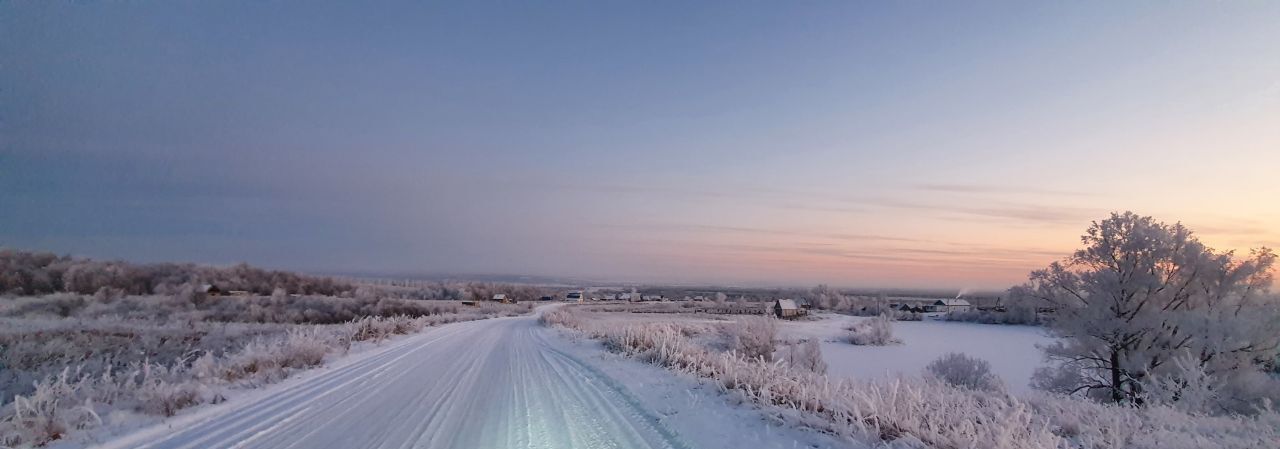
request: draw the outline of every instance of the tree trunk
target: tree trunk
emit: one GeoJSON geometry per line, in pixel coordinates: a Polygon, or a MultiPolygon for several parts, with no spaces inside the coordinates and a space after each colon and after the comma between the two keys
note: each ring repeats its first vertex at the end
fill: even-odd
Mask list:
{"type": "Polygon", "coordinates": [[[1120,356],[1120,350],[1113,348],[1111,352],[1110,362],[1111,382],[1111,386],[1112,398],[1114,402],[1118,403],[1123,401],[1125,396],[1122,390],[1121,379],[1120,356]]]}

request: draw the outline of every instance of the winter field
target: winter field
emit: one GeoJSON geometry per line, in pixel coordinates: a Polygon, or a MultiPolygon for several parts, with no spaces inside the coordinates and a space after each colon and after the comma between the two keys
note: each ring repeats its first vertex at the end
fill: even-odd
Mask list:
{"type": "Polygon", "coordinates": [[[1042,327],[1028,326],[1004,326],[926,319],[922,321],[902,321],[894,324],[894,334],[903,344],[880,346],[864,346],[852,345],[845,341],[846,328],[857,322],[869,319],[821,312],[813,320],[783,321],[778,324],[778,338],[781,343],[815,339],[821,342],[821,349],[831,375],[852,379],[888,379],[902,375],[917,375],[923,372],[928,364],[946,353],[963,353],[989,362],[993,372],[1003,380],[1011,392],[1022,393],[1030,391],[1029,383],[1035,368],[1041,363],[1042,351],[1036,346],[1052,342],[1042,327]]]}

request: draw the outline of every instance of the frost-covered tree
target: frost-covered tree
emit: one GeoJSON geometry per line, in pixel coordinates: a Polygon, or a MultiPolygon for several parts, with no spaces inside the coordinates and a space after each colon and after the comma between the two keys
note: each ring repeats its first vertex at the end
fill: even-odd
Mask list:
{"type": "Polygon", "coordinates": [[[820,346],[816,340],[811,339],[803,342],[794,343],[787,345],[786,357],[785,361],[789,367],[824,375],[827,371],[827,365],[823,358],[820,346]]]}
{"type": "Polygon", "coordinates": [[[827,310],[832,310],[840,307],[845,300],[845,297],[839,291],[824,284],[821,284],[810,290],[809,295],[813,300],[815,306],[820,309],[827,310]]]}
{"type": "Polygon", "coordinates": [[[283,287],[292,292],[331,295],[353,288],[329,278],[307,276],[288,272],[264,270],[241,264],[229,267],[214,267],[191,264],[162,263],[158,264],[134,264],[121,261],[98,261],[46,253],[22,251],[0,248],[0,294],[9,293],[30,295],[63,292],[94,294],[104,287],[134,295],[170,293],[174,287],[183,284],[213,283],[224,290],[243,290],[265,295],[277,287],[283,287]]]}
{"type": "Polygon", "coordinates": [[[273,290],[271,297],[271,302],[274,304],[286,304],[289,299],[289,294],[284,288],[278,287],[273,290]]]}
{"type": "Polygon", "coordinates": [[[1044,348],[1051,365],[1038,371],[1034,384],[1042,389],[1141,404],[1146,396],[1144,389],[1158,382],[1167,386],[1176,371],[1188,372],[1189,366],[1176,366],[1175,358],[1190,353],[1201,370],[1218,379],[1237,378],[1240,371],[1257,371],[1263,361],[1273,356],[1280,342],[1280,314],[1267,293],[1275,255],[1267,248],[1252,251],[1247,258],[1237,258],[1233,252],[1219,252],[1205,246],[1182,224],[1169,225],[1127,211],[1093,223],[1081,240],[1084,247],[1062,261],[1032,273],[1027,284],[1012,289],[1011,296],[1035,299],[1055,310],[1049,329],[1062,340],[1044,348]]]}
{"type": "Polygon", "coordinates": [[[1003,388],[1003,383],[998,376],[991,372],[990,362],[961,353],[952,352],[945,354],[927,365],[926,370],[927,375],[955,387],[973,390],[998,390],[1003,388]]]}
{"type": "Polygon", "coordinates": [[[746,359],[760,359],[771,362],[776,348],[774,341],[777,331],[774,319],[759,317],[749,317],[740,320],[728,327],[731,348],[746,359]]]}
{"type": "Polygon", "coordinates": [[[880,315],[859,321],[849,328],[848,341],[855,345],[866,345],[881,346],[901,343],[899,339],[894,338],[893,333],[892,324],[893,318],[887,315],[880,315]]]}

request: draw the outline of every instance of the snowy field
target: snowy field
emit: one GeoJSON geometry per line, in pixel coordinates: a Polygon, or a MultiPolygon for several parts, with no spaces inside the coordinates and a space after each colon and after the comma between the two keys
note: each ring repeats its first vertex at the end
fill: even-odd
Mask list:
{"type": "Polygon", "coordinates": [[[893,377],[897,374],[920,375],[928,363],[949,352],[960,352],[989,361],[993,370],[1013,392],[1030,392],[1029,382],[1035,368],[1041,364],[1042,354],[1037,345],[1052,342],[1040,327],[983,324],[927,320],[918,322],[902,321],[893,323],[894,336],[902,340],[902,344],[886,346],[855,346],[843,340],[848,333],[845,329],[854,323],[868,318],[822,313],[816,316],[817,320],[780,322],[779,334],[780,340],[789,341],[815,338],[822,342],[823,357],[829,366],[829,374],[842,377],[864,379],[893,377]]]}

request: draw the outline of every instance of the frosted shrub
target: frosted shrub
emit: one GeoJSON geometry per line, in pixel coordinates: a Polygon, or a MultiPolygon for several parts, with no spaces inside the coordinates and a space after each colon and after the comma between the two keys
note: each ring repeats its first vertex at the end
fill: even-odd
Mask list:
{"type": "Polygon", "coordinates": [[[759,317],[743,319],[729,326],[728,330],[731,346],[735,352],[748,359],[761,359],[767,361],[773,361],[773,354],[776,350],[774,339],[776,335],[776,325],[774,319],[759,317]]]}
{"type": "Polygon", "coordinates": [[[92,408],[92,402],[85,394],[86,382],[77,378],[76,373],[65,368],[58,376],[35,382],[35,391],[29,395],[16,397],[7,416],[0,417],[0,444],[16,447],[21,445],[34,446],[42,446],[60,438],[70,431],[86,428],[102,422],[92,408]]]}
{"type": "Polygon", "coordinates": [[[556,309],[544,312],[539,318],[539,322],[545,326],[557,326],[575,329],[580,329],[582,324],[579,315],[569,307],[558,307],[556,309]]]}
{"type": "Polygon", "coordinates": [[[1167,362],[1170,368],[1160,375],[1148,378],[1144,385],[1144,398],[1147,403],[1158,404],[1192,414],[1238,414],[1251,415],[1268,412],[1280,398],[1280,381],[1270,375],[1257,370],[1238,370],[1233,372],[1215,375],[1207,371],[1194,354],[1185,353],[1167,362]]]}
{"type": "Polygon", "coordinates": [[[367,317],[354,321],[351,325],[352,329],[349,341],[373,341],[378,342],[395,335],[405,334],[419,330],[425,326],[427,322],[401,315],[389,317],[367,317]]]}
{"type": "Polygon", "coordinates": [[[138,375],[140,379],[136,387],[138,394],[138,409],[143,412],[167,417],[175,415],[179,410],[204,402],[202,396],[203,387],[197,382],[185,379],[182,372],[177,368],[171,368],[159,365],[145,364],[138,375]]]}
{"type": "Polygon", "coordinates": [[[902,343],[893,337],[892,322],[891,318],[886,315],[881,315],[876,317],[865,319],[856,323],[850,328],[849,342],[855,345],[868,345],[879,346],[902,343]]]}
{"type": "Polygon", "coordinates": [[[7,304],[0,305],[0,314],[7,316],[34,316],[67,317],[84,308],[88,303],[85,297],[73,294],[60,293],[41,297],[29,297],[6,301],[7,304]]]}
{"type": "Polygon", "coordinates": [[[335,339],[333,335],[316,328],[299,328],[288,331],[282,350],[282,365],[286,367],[309,367],[319,365],[331,346],[331,342],[335,339]]]}
{"type": "Polygon", "coordinates": [[[787,365],[795,369],[802,370],[819,374],[825,374],[827,371],[827,365],[823,358],[819,343],[815,340],[809,340],[802,342],[788,345],[786,355],[785,361],[787,365]]]}
{"type": "Polygon", "coordinates": [[[252,383],[277,381],[286,377],[293,371],[318,366],[328,351],[341,343],[342,334],[331,329],[309,328],[293,328],[282,338],[255,341],[246,346],[242,351],[228,358],[227,362],[219,366],[219,377],[227,381],[247,380],[252,383]]]}
{"type": "Polygon", "coordinates": [[[899,310],[893,310],[891,316],[894,321],[923,321],[923,314],[914,312],[903,311],[899,310]]]}
{"type": "Polygon", "coordinates": [[[1269,412],[1250,417],[1240,415],[1214,416],[1191,414],[1160,404],[1150,404],[1144,407],[1103,404],[1071,397],[1032,394],[1026,397],[1037,417],[1070,443],[1070,447],[1091,448],[1162,449],[1272,448],[1280,438],[1280,414],[1269,412]]]}
{"type": "Polygon", "coordinates": [[[998,377],[991,371],[989,362],[960,353],[947,353],[925,366],[927,374],[934,378],[954,387],[972,390],[984,390],[991,391],[1003,389],[1003,384],[998,377]]]}
{"type": "Polygon", "coordinates": [[[1168,374],[1151,378],[1146,384],[1144,390],[1146,402],[1164,405],[1193,413],[1199,411],[1212,410],[1221,402],[1222,382],[1209,374],[1192,354],[1185,353],[1170,360],[1173,367],[1168,374]]]}
{"type": "Polygon", "coordinates": [[[290,298],[288,293],[285,289],[280,287],[276,287],[272,292],[270,297],[273,304],[288,304],[290,298]]]}
{"type": "Polygon", "coordinates": [[[1030,325],[1038,325],[1043,324],[1034,307],[1026,306],[1010,306],[1005,312],[976,310],[966,311],[955,311],[946,313],[943,318],[948,321],[975,322],[985,324],[1030,325]]]}

